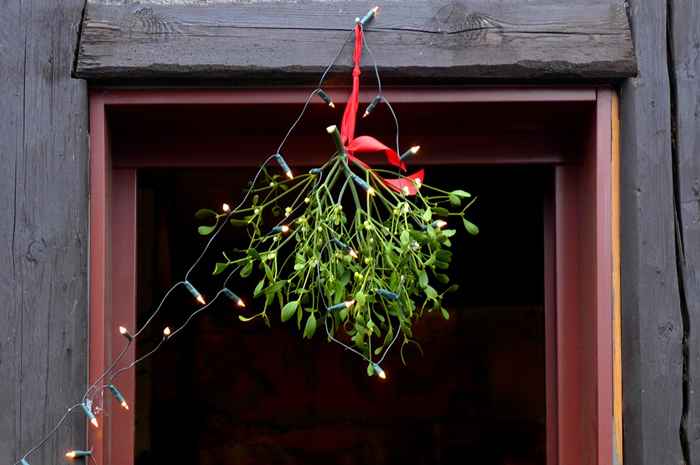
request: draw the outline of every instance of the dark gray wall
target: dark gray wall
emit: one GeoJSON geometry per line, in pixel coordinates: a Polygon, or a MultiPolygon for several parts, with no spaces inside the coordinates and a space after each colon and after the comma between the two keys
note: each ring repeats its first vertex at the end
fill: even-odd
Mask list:
{"type": "Polygon", "coordinates": [[[696,0],[630,0],[632,27],[638,60],[639,76],[625,82],[622,88],[622,152],[621,165],[622,291],[624,414],[624,447],[626,463],[635,465],[700,464],[700,296],[697,269],[700,262],[700,70],[700,6],[696,0]]]}
{"type": "MultiPolygon", "coordinates": [[[[87,100],[85,82],[71,79],[70,74],[83,4],[82,0],[3,0],[0,4],[0,245],[0,425],[0,463],[12,465],[20,453],[49,430],[68,405],[80,397],[86,378],[87,269],[88,238],[87,141],[87,100]]],[[[29,459],[32,465],[63,462],[61,456],[69,447],[84,446],[84,419],[76,413],[53,440],[29,459]]]]}
{"type": "MultiPolygon", "coordinates": [[[[49,430],[68,405],[79,397],[85,384],[86,362],[88,216],[87,161],[87,104],[85,83],[69,78],[83,5],[82,0],[5,0],[0,7],[0,229],[2,243],[0,272],[0,463],[12,463],[19,454],[49,430]]],[[[700,15],[700,3],[687,0],[629,0],[631,18],[640,74],[622,85],[622,232],[624,439],[626,463],[633,465],[700,464],[700,284],[697,273],[700,256],[700,15]]],[[[59,463],[64,450],[84,443],[84,419],[77,414],[29,463],[59,463]]]]}

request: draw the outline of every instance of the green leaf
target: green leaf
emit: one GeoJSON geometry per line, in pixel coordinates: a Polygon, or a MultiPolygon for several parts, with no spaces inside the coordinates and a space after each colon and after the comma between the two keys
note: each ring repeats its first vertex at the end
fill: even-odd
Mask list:
{"type": "Polygon", "coordinates": [[[440,273],[435,274],[437,281],[441,283],[441,284],[445,284],[449,283],[449,276],[446,274],[440,273]]]}
{"type": "Polygon", "coordinates": [[[446,293],[450,293],[455,292],[459,289],[459,285],[455,284],[454,284],[448,288],[445,292],[446,293]]]}
{"type": "Polygon", "coordinates": [[[448,196],[450,203],[454,206],[460,206],[461,204],[461,200],[459,196],[455,195],[452,193],[448,194],[448,196]]]}
{"type": "Polygon", "coordinates": [[[316,331],[317,323],[314,313],[311,313],[308,317],[306,323],[303,334],[303,338],[311,339],[316,331]]]}
{"type": "Polygon", "coordinates": [[[470,198],[471,196],[471,194],[463,190],[455,190],[451,192],[451,195],[454,195],[463,198],[470,198]]]}
{"type": "Polygon", "coordinates": [[[240,315],[238,316],[240,321],[247,322],[248,322],[260,316],[260,314],[256,314],[251,317],[246,317],[242,315],[240,315]]]}
{"type": "Polygon", "coordinates": [[[355,297],[356,303],[355,308],[359,310],[359,309],[363,308],[366,302],[366,298],[367,298],[366,294],[362,291],[358,291],[355,295],[355,297]]]}
{"type": "Polygon", "coordinates": [[[445,270],[449,269],[449,262],[443,261],[437,261],[436,260],[435,265],[437,268],[445,270]]]}
{"type": "Polygon", "coordinates": [[[282,289],[283,289],[287,282],[286,280],[279,280],[270,285],[270,286],[263,291],[266,295],[270,295],[271,294],[273,295],[282,289]]]}
{"type": "Polygon", "coordinates": [[[266,278],[264,278],[259,281],[259,282],[255,287],[253,296],[254,298],[259,296],[261,293],[264,285],[266,281],[266,278]]]}
{"type": "Polygon", "coordinates": [[[202,220],[206,219],[209,217],[217,217],[218,213],[216,211],[209,209],[199,209],[195,214],[195,218],[202,220]]]}
{"type": "Polygon", "coordinates": [[[442,233],[443,237],[447,237],[448,238],[453,236],[456,234],[456,230],[454,229],[445,229],[447,230],[442,230],[442,233]]]}
{"type": "Polygon", "coordinates": [[[248,225],[250,223],[249,222],[244,220],[231,218],[230,221],[231,225],[232,225],[235,227],[244,227],[248,225]]]}
{"type": "Polygon", "coordinates": [[[424,290],[425,295],[429,298],[432,299],[436,299],[438,295],[436,290],[432,287],[430,286],[426,286],[424,290]]]}
{"type": "Polygon", "coordinates": [[[463,219],[464,226],[467,232],[472,235],[476,235],[479,233],[479,229],[477,226],[466,219],[463,219]]]}
{"type": "Polygon", "coordinates": [[[428,222],[430,222],[432,218],[432,212],[430,207],[427,207],[425,211],[423,212],[422,216],[422,220],[427,223],[428,222]]]}
{"type": "Polygon", "coordinates": [[[254,262],[250,261],[241,269],[240,276],[244,278],[250,276],[252,272],[253,268],[253,263],[254,262]]]}
{"type": "Polygon", "coordinates": [[[410,235],[409,230],[405,229],[401,232],[400,237],[400,242],[402,246],[408,246],[408,245],[410,241],[410,235]]]}
{"type": "Polygon", "coordinates": [[[214,229],[215,229],[216,225],[210,226],[203,225],[198,227],[198,233],[201,235],[205,236],[211,234],[214,229]]]}
{"type": "Polygon", "coordinates": [[[288,303],[282,308],[281,313],[281,319],[284,323],[293,317],[297,310],[299,305],[299,301],[293,301],[288,303]]]}
{"type": "Polygon", "coordinates": [[[419,285],[422,289],[427,287],[429,282],[427,273],[423,270],[421,270],[418,275],[418,279],[419,285]]]}
{"type": "Polygon", "coordinates": [[[441,307],[440,309],[443,317],[445,320],[449,320],[450,316],[446,309],[441,307]]]}
{"type": "Polygon", "coordinates": [[[213,274],[213,275],[217,275],[221,273],[227,269],[230,264],[231,263],[228,263],[216,262],[215,267],[213,274]]]}
{"type": "Polygon", "coordinates": [[[448,250],[442,249],[440,249],[436,251],[436,257],[438,261],[450,262],[452,257],[452,252],[448,250]]]}

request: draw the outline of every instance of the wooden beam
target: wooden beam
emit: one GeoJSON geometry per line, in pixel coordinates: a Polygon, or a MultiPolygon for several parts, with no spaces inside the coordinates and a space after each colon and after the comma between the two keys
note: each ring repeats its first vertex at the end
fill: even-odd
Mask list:
{"type": "MultiPolygon", "coordinates": [[[[111,1],[89,1],[82,26],[75,71],[77,77],[97,80],[167,78],[260,80],[316,77],[331,62],[353,25],[354,18],[365,13],[374,3],[352,0],[266,3],[231,1],[194,5],[172,0],[149,3],[115,4],[111,1]]],[[[399,2],[380,2],[380,14],[368,27],[367,39],[384,76],[390,79],[458,80],[485,79],[614,79],[635,75],[636,67],[629,26],[622,0],[545,0],[517,1],[466,0],[459,2],[432,2],[425,0],[407,0],[399,2]]],[[[339,60],[338,71],[349,71],[351,47],[347,46],[339,60]]],[[[364,65],[370,64],[370,57],[366,56],[364,65]]]]}
{"type": "Polygon", "coordinates": [[[678,288],[674,219],[674,175],[667,47],[667,1],[631,0],[630,5],[640,76],[623,84],[621,96],[621,219],[622,341],[624,439],[624,456],[627,463],[637,465],[650,465],[692,463],[685,460],[679,433],[683,411],[683,325],[678,288]]]}
{"type": "Polygon", "coordinates": [[[672,158],[674,164],[675,186],[676,232],[679,287],[681,298],[680,312],[683,323],[683,375],[683,410],[680,425],[680,439],[685,462],[689,464],[700,464],[700,400],[697,394],[700,390],[700,274],[700,160],[698,153],[700,142],[700,7],[697,2],[671,1],[669,5],[669,69],[672,127],[675,131],[673,139],[672,158]]]}
{"type": "MultiPolygon", "coordinates": [[[[13,464],[46,435],[71,405],[79,400],[86,386],[87,288],[85,278],[87,270],[88,196],[87,92],[85,83],[69,78],[83,4],[83,0],[28,0],[3,2],[0,8],[0,155],[0,261],[0,294],[2,301],[0,318],[0,463],[13,464]]],[[[47,443],[33,452],[27,459],[30,464],[58,463],[67,449],[85,447],[85,415],[70,414],[47,443]]]]}

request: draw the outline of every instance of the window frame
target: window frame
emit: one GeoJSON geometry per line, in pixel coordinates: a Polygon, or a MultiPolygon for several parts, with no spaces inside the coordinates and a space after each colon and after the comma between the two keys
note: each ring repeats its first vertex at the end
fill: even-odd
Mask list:
{"type": "MultiPolygon", "coordinates": [[[[492,163],[547,164],[553,167],[554,181],[545,208],[545,238],[554,239],[545,241],[545,297],[547,388],[547,465],[611,465],[613,453],[613,252],[612,247],[613,165],[612,122],[614,92],[608,87],[597,87],[387,88],[384,92],[392,102],[553,102],[564,105],[573,102],[589,102],[595,107],[593,118],[582,137],[583,159],[576,163],[566,163],[564,159],[550,158],[515,160],[497,156],[486,160],[471,160],[464,163],[492,163]]],[[[88,381],[92,382],[110,364],[111,356],[122,351],[124,341],[115,330],[118,324],[134,328],[136,315],[136,254],[137,170],[143,167],[168,165],[167,157],[145,158],[127,166],[112,164],[108,120],[110,108],[128,105],[153,106],[168,104],[190,105],[303,103],[308,93],[308,88],[264,88],[215,90],[122,90],[92,89],[90,93],[90,280],[89,368],[88,381]]],[[[104,407],[108,411],[99,430],[89,428],[88,439],[98,463],[109,465],[134,465],[134,410],[124,411],[111,399],[104,407]]],[[[127,371],[120,379],[120,387],[128,398],[134,399],[135,385],[134,371],[127,371]]],[[[333,90],[330,94],[341,101],[345,91],[333,90]]],[[[124,360],[134,360],[133,345],[124,360]]],[[[368,101],[374,96],[362,93],[361,101],[368,101]]]]}

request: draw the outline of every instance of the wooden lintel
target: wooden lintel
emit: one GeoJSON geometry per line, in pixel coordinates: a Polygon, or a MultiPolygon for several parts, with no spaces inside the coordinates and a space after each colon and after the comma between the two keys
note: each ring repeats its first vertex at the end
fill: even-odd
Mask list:
{"type": "MultiPolygon", "coordinates": [[[[172,78],[206,80],[228,79],[249,80],[305,78],[317,75],[330,63],[353,26],[355,17],[363,15],[374,3],[349,0],[332,1],[276,2],[235,1],[192,4],[175,0],[120,4],[108,0],[88,1],[82,25],[75,71],[75,76],[92,80],[172,78]]],[[[545,0],[517,1],[466,0],[449,2],[405,0],[398,2],[379,2],[380,14],[367,29],[367,40],[384,76],[400,80],[420,79],[471,80],[568,79],[617,79],[635,75],[636,67],[629,25],[622,0],[545,0]]],[[[338,71],[349,71],[351,47],[350,43],[338,60],[338,71]]],[[[364,66],[371,65],[371,57],[365,53],[364,66]]]]}

